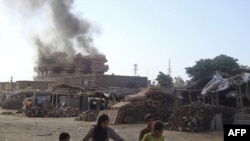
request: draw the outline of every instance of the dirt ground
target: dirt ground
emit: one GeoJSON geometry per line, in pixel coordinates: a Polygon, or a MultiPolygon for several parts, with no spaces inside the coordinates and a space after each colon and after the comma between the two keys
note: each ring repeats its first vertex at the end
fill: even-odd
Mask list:
{"type": "MultiPolygon", "coordinates": [[[[71,141],[80,141],[90,128],[95,122],[90,122],[76,121],[74,117],[66,118],[32,118],[24,116],[23,114],[7,115],[0,114],[0,137],[0,141],[58,141],[58,137],[61,131],[68,131],[71,135],[71,141]]],[[[193,140],[202,141],[223,141],[223,131],[213,131],[193,133],[187,132],[172,131],[168,130],[164,130],[165,141],[195,141],[193,140]]],[[[118,133],[127,141],[138,141],[139,131],[146,126],[141,122],[140,124],[130,124],[108,125],[113,128],[118,133]]],[[[16,110],[4,110],[0,108],[0,113],[4,111],[11,111],[15,114],[16,110]]]]}

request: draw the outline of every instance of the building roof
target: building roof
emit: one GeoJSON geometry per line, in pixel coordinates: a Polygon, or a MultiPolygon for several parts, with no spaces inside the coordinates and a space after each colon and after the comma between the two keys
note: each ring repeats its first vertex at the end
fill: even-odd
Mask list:
{"type": "Polygon", "coordinates": [[[77,89],[86,89],[84,87],[80,85],[70,84],[63,83],[61,84],[60,84],[53,86],[53,89],[60,88],[64,88],[77,89]]]}

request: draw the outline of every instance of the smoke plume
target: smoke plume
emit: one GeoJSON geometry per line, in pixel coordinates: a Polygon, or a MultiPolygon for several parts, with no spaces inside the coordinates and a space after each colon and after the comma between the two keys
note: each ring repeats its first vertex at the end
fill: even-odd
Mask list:
{"type": "Polygon", "coordinates": [[[58,64],[67,62],[69,63],[75,55],[79,52],[83,54],[99,54],[98,50],[94,47],[93,42],[93,38],[91,37],[93,30],[91,29],[93,26],[90,22],[78,16],[72,12],[72,7],[74,0],[5,0],[6,3],[14,9],[18,11],[24,21],[23,24],[29,35],[30,39],[37,48],[37,58],[36,65],[38,65],[34,67],[35,72],[37,70],[37,66],[40,66],[47,63],[58,63],[58,64]]]}

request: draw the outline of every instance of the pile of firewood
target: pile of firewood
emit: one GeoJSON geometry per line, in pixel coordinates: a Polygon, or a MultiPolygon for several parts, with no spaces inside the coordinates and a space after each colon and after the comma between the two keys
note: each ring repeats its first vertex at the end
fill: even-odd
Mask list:
{"type": "Polygon", "coordinates": [[[1,113],[3,115],[15,115],[15,113],[6,111],[1,113]]]}
{"type": "Polygon", "coordinates": [[[54,109],[47,112],[49,113],[46,113],[45,117],[74,117],[78,116],[80,112],[78,108],[68,107],[67,107],[63,109],[54,109]]]}
{"type": "Polygon", "coordinates": [[[79,116],[74,120],[81,121],[96,121],[97,119],[97,115],[98,117],[99,112],[95,111],[86,111],[79,114],[79,116]]]}
{"type": "Polygon", "coordinates": [[[167,93],[162,90],[163,89],[151,88],[150,90],[145,93],[146,98],[148,99],[146,103],[146,107],[147,107],[149,111],[147,112],[154,114],[156,118],[157,120],[157,118],[164,121],[169,117],[173,110],[175,102],[175,98],[173,94],[167,93]]]}
{"type": "Polygon", "coordinates": [[[154,115],[156,119],[160,119],[160,120],[164,121],[169,117],[172,112],[175,100],[174,96],[165,92],[158,88],[149,88],[151,89],[147,89],[143,90],[137,94],[131,95],[124,97],[123,101],[125,102],[129,102],[130,104],[120,109],[121,113],[124,113],[123,121],[121,122],[129,123],[133,122],[142,121],[144,120],[144,116],[148,113],[150,113],[154,115]]]}
{"type": "Polygon", "coordinates": [[[2,105],[2,109],[21,109],[22,105],[23,107],[22,101],[23,103],[23,99],[22,98],[18,98],[14,97],[15,98],[10,98],[3,102],[2,105]]]}
{"type": "Polygon", "coordinates": [[[235,109],[230,108],[222,106],[215,106],[204,104],[200,102],[195,102],[188,105],[184,105],[174,109],[174,110],[170,117],[168,118],[168,122],[166,123],[165,128],[171,130],[186,131],[195,132],[199,131],[210,130],[211,129],[211,125],[213,125],[215,118],[218,115],[222,115],[220,120],[217,121],[217,125],[218,123],[222,126],[224,124],[229,124],[233,122],[235,109]]]}

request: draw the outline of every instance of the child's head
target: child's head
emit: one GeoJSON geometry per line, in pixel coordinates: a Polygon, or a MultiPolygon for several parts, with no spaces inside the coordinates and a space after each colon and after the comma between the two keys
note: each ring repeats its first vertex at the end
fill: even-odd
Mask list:
{"type": "Polygon", "coordinates": [[[97,121],[97,126],[100,127],[104,128],[105,130],[108,126],[109,122],[109,116],[105,114],[101,114],[103,115],[100,115],[97,121]]]}
{"type": "Polygon", "coordinates": [[[151,114],[146,114],[144,118],[144,120],[146,123],[150,120],[154,120],[154,116],[151,114]]]}
{"type": "Polygon", "coordinates": [[[67,132],[61,132],[59,136],[59,141],[70,141],[70,134],[67,132]]]}
{"type": "Polygon", "coordinates": [[[146,114],[144,118],[144,120],[148,125],[150,128],[154,120],[154,116],[150,114],[146,114]]]}
{"type": "Polygon", "coordinates": [[[160,137],[162,134],[164,129],[164,125],[162,121],[158,120],[156,121],[154,121],[152,125],[152,132],[151,130],[152,134],[153,134],[158,137],[160,137]]]}

